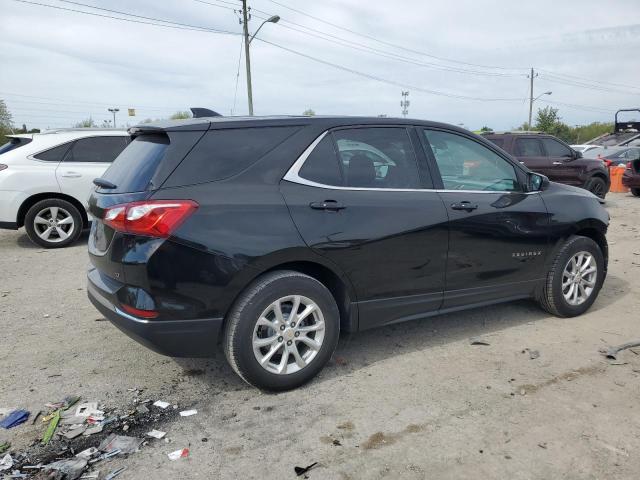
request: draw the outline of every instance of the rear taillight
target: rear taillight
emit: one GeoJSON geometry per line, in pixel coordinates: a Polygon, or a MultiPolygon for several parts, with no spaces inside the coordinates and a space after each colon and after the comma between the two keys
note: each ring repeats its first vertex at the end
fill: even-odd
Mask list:
{"type": "Polygon", "coordinates": [[[606,167],[610,167],[612,163],[612,160],[604,158],[602,159],[606,167]]]}
{"type": "Polygon", "coordinates": [[[626,170],[632,170],[632,162],[627,162],[626,166],[626,170]]]}
{"type": "Polygon", "coordinates": [[[146,319],[150,319],[157,318],[159,314],[158,312],[153,310],[149,310],[139,309],[123,303],[121,306],[124,311],[137,317],[146,319]]]}
{"type": "Polygon", "coordinates": [[[0,171],[1,171],[8,168],[9,167],[5,164],[0,164],[0,171]]]}
{"type": "Polygon", "coordinates": [[[117,231],[134,234],[148,236],[166,238],[199,207],[196,202],[189,200],[151,200],[147,201],[135,202],[113,206],[106,210],[103,219],[104,223],[117,231]]]}

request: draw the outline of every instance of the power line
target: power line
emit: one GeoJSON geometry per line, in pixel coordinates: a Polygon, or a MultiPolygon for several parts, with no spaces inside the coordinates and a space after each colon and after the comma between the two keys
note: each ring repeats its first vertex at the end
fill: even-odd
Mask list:
{"type": "Polygon", "coordinates": [[[518,101],[523,100],[520,98],[491,98],[475,97],[450,93],[427,89],[420,87],[411,85],[407,83],[387,79],[363,72],[341,65],[324,60],[318,58],[260,38],[256,37],[257,40],[288,52],[328,66],[360,76],[373,80],[392,85],[419,91],[434,95],[460,99],[483,101],[518,101]]]}
{"type": "Polygon", "coordinates": [[[185,107],[176,107],[168,106],[164,107],[156,106],[139,105],[134,102],[111,102],[107,103],[91,102],[77,101],[77,100],[48,97],[35,96],[5,92],[0,92],[0,95],[7,96],[14,96],[47,100],[56,100],[58,103],[48,102],[37,102],[22,100],[9,100],[12,102],[16,102],[53,105],[61,104],[66,105],[84,105],[98,107],[106,107],[114,105],[112,104],[128,105],[150,110],[159,110],[163,111],[168,110],[184,108],[185,107]]]}
{"type": "Polygon", "coordinates": [[[626,88],[639,89],[640,91],[640,86],[633,86],[633,85],[617,83],[604,81],[602,80],[586,79],[582,77],[566,74],[557,73],[543,69],[537,69],[541,72],[553,75],[557,77],[564,77],[570,80],[572,79],[581,81],[584,83],[592,83],[599,84],[608,85],[626,88]]]}
{"type": "Polygon", "coordinates": [[[611,110],[604,108],[592,106],[576,104],[555,101],[540,99],[541,102],[553,105],[557,105],[580,110],[589,111],[596,113],[606,113],[611,114],[615,113],[615,110],[611,110]]]}
{"type": "MultiPolygon", "coordinates": [[[[60,10],[88,15],[133,23],[143,24],[168,28],[197,31],[211,33],[235,35],[240,35],[240,33],[206,27],[197,26],[159,19],[152,19],[155,21],[149,21],[137,20],[90,12],[58,6],[36,2],[28,0],[12,0],[21,3],[40,6],[60,10]],[[156,22],[165,22],[163,23],[154,23],[156,22]]],[[[84,6],[88,8],[94,8],[100,10],[105,10],[105,9],[75,2],[72,3],[84,6]]],[[[123,12],[112,10],[121,15],[139,17],[139,16],[123,12]]],[[[68,0],[59,0],[63,2],[68,0]]],[[[146,19],[151,17],[142,17],[146,19]]]]}
{"type": "Polygon", "coordinates": [[[628,95],[640,95],[640,92],[631,92],[619,90],[608,88],[602,86],[590,85],[586,83],[572,80],[567,80],[557,76],[550,74],[544,74],[544,72],[541,76],[549,81],[561,84],[598,91],[609,93],[618,93],[628,95]]]}
{"type": "Polygon", "coordinates": [[[331,22],[289,6],[280,2],[273,0],[267,0],[279,6],[313,19],[317,21],[358,36],[363,37],[388,46],[442,61],[464,65],[473,66],[483,68],[505,70],[524,70],[524,68],[511,68],[479,64],[461,61],[438,56],[424,52],[416,50],[400,45],[382,40],[373,36],[361,33],[331,22]]]}

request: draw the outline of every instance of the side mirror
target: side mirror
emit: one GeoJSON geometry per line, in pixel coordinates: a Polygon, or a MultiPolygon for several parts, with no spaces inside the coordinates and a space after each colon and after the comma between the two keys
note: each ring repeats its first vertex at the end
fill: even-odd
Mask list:
{"type": "Polygon", "coordinates": [[[546,189],[549,185],[549,180],[546,176],[533,172],[529,172],[529,191],[541,191],[546,189]]]}
{"type": "Polygon", "coordinates": [[[572,150],[572,154],[573,153],[571,157],[573,159],[578,159],[583,158],[583,153],[576,150],[572,150]]]}

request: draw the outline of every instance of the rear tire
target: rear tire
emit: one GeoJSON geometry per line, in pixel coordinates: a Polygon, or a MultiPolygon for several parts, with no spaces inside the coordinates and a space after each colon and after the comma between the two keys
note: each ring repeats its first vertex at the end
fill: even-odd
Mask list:
{"type": "Polygon", "coordinates": [[[339,311],[332,295],[324,285],[315,279],[299,272],[282,270],[265,274],[248,286],[236,301],[225,321],[223,344],[227,360],[236,373],[249,384],[264,390],[281,391],[299,387],[316,376],[329,360],[338,342],[340,319],[339,311]]]}
{"type": "Polygon", "coordinates": [[[633,196],[640,197],[640,188],[632,188],[630,189],[633,196]]]}
{"type": "Polygon", "coordinates": [[[27,234],[32,242],[45,248],[63,248],[75,242],[82,233],[83,223],[82,215],[74,205],[64,199],[50,198],[35,203],[27,212],[24,223],[27,234]]]}
{"type": "Polygon", "coordinates": [[[605,180],[599,177],[592,177],[587,181],[584,188],[600,198],[604,199],[607,193],[607,186],[605,180]]]}
{"type": "Polygon", "coordinates": [[[572,317],[580,315],[588,310],[595,301],[602,286],[605,276],[605,263],[603,254],[598,244],[589,238],[581,236],[571,236],[562,247],[555,257],[544,286],[538,297],[538,301],[542,308],[554,315],[560,317],[572,317]],[[579,275],[573,275],[571,271],[577,271],[579,275]],[[595,267],[594,274],[590,271],[595,267]]]}

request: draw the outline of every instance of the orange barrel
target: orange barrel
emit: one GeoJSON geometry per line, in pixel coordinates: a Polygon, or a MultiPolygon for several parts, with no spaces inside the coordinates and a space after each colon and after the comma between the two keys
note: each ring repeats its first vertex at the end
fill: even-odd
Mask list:
{"type": "Polygon", "coordinates": [[[610,166],[610,175],[611,183],[610,192],[615,193],[625,193],[629,192],[629,188],[623,186],[622,181],[622,177],[625,171],[626,167],[624,166],[610,166]]]}

